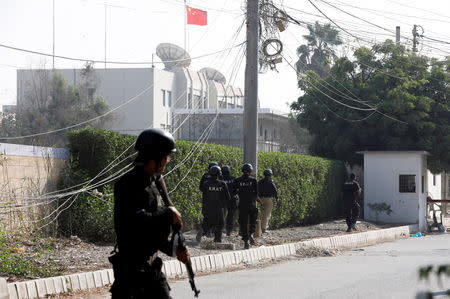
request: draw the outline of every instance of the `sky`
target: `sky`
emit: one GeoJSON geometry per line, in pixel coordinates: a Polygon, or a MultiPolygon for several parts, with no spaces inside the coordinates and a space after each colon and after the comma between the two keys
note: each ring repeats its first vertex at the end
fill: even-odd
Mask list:
{"type": "MultiPolygon", "coordinates": [[[[155,55],[157,45],[166,42],[185,47],[185,26],[187,39],[186,46],[192,59],[190,68],[198,70],[204,67],[212,67],[221,71],[230,83],[238,87],[244,88],[245,57],[241,46],[233,47],[245,41],[246,28],[243,24],[245,13],[245,0],[187,0],[189,6],[207,11],[208,26],[185,25],[185,10],[183,0],[54,0],[55,40],[53,45],[53,0],[0,0],[0,45],[26,49],[51,54],[55,46],[55,55],[101,61],[105,60],[105,30],[106,34],[106,61],[149,62],[141,65],[127,65],[107,64],[107,67],[151,67],[152,56],[156,67],[163,68],[160,59],[155,55]],[[105,22],[105,3],[106,7],[106,27],[105,22]]],[[[330,22],[325,15],[347,31],[340,33],[345,43],[338,51],[339,55],[350,55],[355,47],[371,45],[389,38],[395,40],[395,26],[401,26],[402,44],[411,49],[412,29],[414,24],[422,26],[425,38],[419,39],[418,49],[421,54],[442,58],[450,53],[450,0],[386,0],[368,1],[344,0],[273,0],[274,4],[296,19],[303,22],[330,22]],[[393,31],[388,32],[380,27],[393,31]]],[[[285,32],[279,32],[277,37],[283,44],[283,62],[277,65],[277,70],[264,72],[259,77],[259,98],[261,107],[289,111],[288,103],[295,101],[302,93],[297,87],[296,72],[292,67],[296,61],[296,48],[305,41],[302,36],[307,33],[306,29],[295,24],[289,24],[285,32]]],[[[52,68],[52,58],[18,51],[0,47],[0,105],[16,103],[16,69],[21,68],[52,68]]],[[[55,68],[81,68],[85,63],[55,58],[55,68]]],[[[94,68],[105,68],[104,63],[95,63],[94,68]]]]}

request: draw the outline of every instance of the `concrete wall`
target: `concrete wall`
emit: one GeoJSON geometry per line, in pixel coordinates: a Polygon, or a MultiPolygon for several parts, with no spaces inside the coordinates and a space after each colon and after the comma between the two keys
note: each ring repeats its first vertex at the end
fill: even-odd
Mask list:
{"type": "Polygon", "coordinates": [[[441,199],[442,181],[441,174],[434,174],[429,171],[427,171],[428,181],[427,179],[428,185],[428,195],[433,199],[441,199]]]}
{"type": "Polygon", "coordinates": [[[389,223],[415,223],[419,224],[421,230],[425,228],[426,200],[427,188],[426,184],[427,180],[426,173],[426,156],[418,152],[364,152],[364,211],[365,219],[372,221],[379,221],[389,223]],[[415,175],[415,184],[416,188],[414,193],[399,193],[399,175],[415,175]],[[377,204],[384,203],[388,204],[393,212],[389,216],[384,212],[376,213],[373,209],[369,208],[370,204],[377,204]],[[422,193],[422,174],[424,177],[424,184],[422,193]]]}
{"type": "MultiPolygon", "coordinates": [[[[236,108],[232,109],[209,109],[197,110],[193,112],[188,109],[178,109],[174,112],[181,116],[173,123],[175,127],[181,126],[175,135],[175,138],[184,140],[197,141],[215,117],[217,112],[219,112],[218,117],[212,129],[208,139],[208,143],[213,143],[238,147],[243,147],[243,108],[236,108]]],[[[284,144],[288,144],[286,140],[295,140],[295,135],[290,126],[288,117],[279,112],[264,108],[258,108],[258,151],[275,152],[284,150],[284,144]]]]}
{"type": "MultiPolygon", "coordinates": [[[[102,96],[110,109],[115,109],[112,115],[114,119],[111,126],[112,130],[124,133],[136,135],[145,128],[152,127],[160,127],[170,125],[171,116],[170,109],[167,104],[163,107],[162,94],[162,90],[172,91],[172,101],[175,101],[173,91],[175,87],[175,74],[167,71],[150,68],[118,68],[116,69],[94,69],[93,76],[97,82],[98,87],[96,91],[95,97],[102,96]]],[[[51,70],[18,70],[17,74],[18,86],[18,104],[23,103],[27,96],[35,86],[33,85],[40,81],[43,76],[51,77],[51,70]]],[[[57,72],[61,74],[65,79],[67,84],[78,88],[82,82],[81,69],[58,69],[57,72]]]]}
{"type": "Polygon", "coordinates": [[[0,143],[0,153],[2,153],[0,167],[0,183],[1,187],[0,200],[0,229],[12,230],[20,226],[27,226],[30,220],[38,219],[44,211],[52,208],[48,205],[42,205],[32,208],[11,208],[18,205],[25,206],[34,205],[43,201],[34,199],[40,195],[55,190],[58,176],[69,154],[66,149],[59,149],[31,146],[0,143]]]}

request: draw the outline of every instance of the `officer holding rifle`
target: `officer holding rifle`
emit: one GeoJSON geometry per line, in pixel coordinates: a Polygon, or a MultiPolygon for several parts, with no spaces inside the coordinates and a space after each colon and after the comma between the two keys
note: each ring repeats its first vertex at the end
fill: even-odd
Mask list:
{"type": "MultiPolygon", "coordinates": [[[[111,290],[113,299],[144,298],[171,298],[169,293],[170,289],[165,276],[161,271],[162,261],[157,255],[158,250],[172,256],[175,247],[177,259],[186,265],[190,265],[190,257],[187,247],[183,244],[183,239],[177,238],[178,246],[174,247],[168,240],[171,229],[180,236],[180,231],[183,225],[181,215],[168,199],[164,182],[161,176],[170,160],[170,154],[176,151],[174,139],[171,134],[159,129],[146,129],[138,137],[135,145],[138,155],[134,163],[134,168],[125,174],[115,183],[114,190],[115,203],[114,208],[114,225],[117,243],[115,253],[109,258],[113,266],[115,280],[111,290]],[[165,204],[164,208],[158,205],[157,195],[162,195],[165,204]]],[[[193,275],[191,286],[193,285],[193,275]]]]}

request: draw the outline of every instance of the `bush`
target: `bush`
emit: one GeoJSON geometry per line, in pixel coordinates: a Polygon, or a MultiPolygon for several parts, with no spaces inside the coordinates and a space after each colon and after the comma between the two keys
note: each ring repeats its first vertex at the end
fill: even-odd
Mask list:
{"type": "Polygon", "coordinates": [[[46,277],[58,275],[60,273],[53,260],[50,256],[51,254],[51,248],[41,248],[38,252],[30,253],[25,250],[21,240],[16,237],[14,238],[8,236],[4,233],[0,231],[0,276],[5,275],[11,275],[31,277],[46,277]]]}
{"type": "MultiPolygon", "coordinates": [[[[342,162],[315,157],[293,154],[259,152],[258,157],[258,178],[262,178],[264,169],[271,168],[274,172],[274,180],[279,190],[282,206],[274,209],[270,224],[273,227],[316,223],[325,219],[336,216],[339,194],[344,171],[342,162]]],[[[177,150],[167,168],[165,179],[172,200],[183,216],[183,220],[187,228],[191,228],[201,223],[201,194],[198,188],[200,179],[211,161],[217,161],[221,166],[229,165],[234,176],[240,176],[243,153],[242,149],[212,144],[197,144],[193,142],[177,140],[177,150]]],[[[107,131],[84,129],[70,132],[68,139],[72,157],[65,182],[78,183],[93,177],[133,143],[136,137],[107,131]]],[[[92,239],[112,240],[115,236],[112,227],[112,214],[113,196],[109,195],[97,200],[95,196],[83,194],[64,214],[60,221],[61,231],[92,239]]],[[[131,162],[133,158],[129,157],[126,161],[106,172],[109,175],[131,162]]],[[[100,192],[110,194],[112,189],[112,183],[101,188],[100,192]]],[[[125,158],[134,152],[128,149],[125,158]]]]}

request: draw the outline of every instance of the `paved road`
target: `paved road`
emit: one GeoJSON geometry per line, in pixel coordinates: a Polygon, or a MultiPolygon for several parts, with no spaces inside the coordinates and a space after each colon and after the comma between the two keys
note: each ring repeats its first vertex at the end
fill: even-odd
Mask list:
{"type": "MultiPolygon", "coordinates": [[[[268,267],[234,272],[227,272],[197,278],[197,287],[202,290],[199,298],[347,298],[414,298],[418,291],[429,290],[437,293],[450,287],[450,279],[443,280],[443,288],[438,286],[434,277],[430,282],[418,281],[418,268],[425,265],[434,264],[450,263],[450,234],[432,235],[420,238],[410,238],[398,241],[344,252],[338,256],[307,259],[290,261],[268,267]]],[[[194,298],[187,281],[171,283],[173,298],[194,298]]]]}

